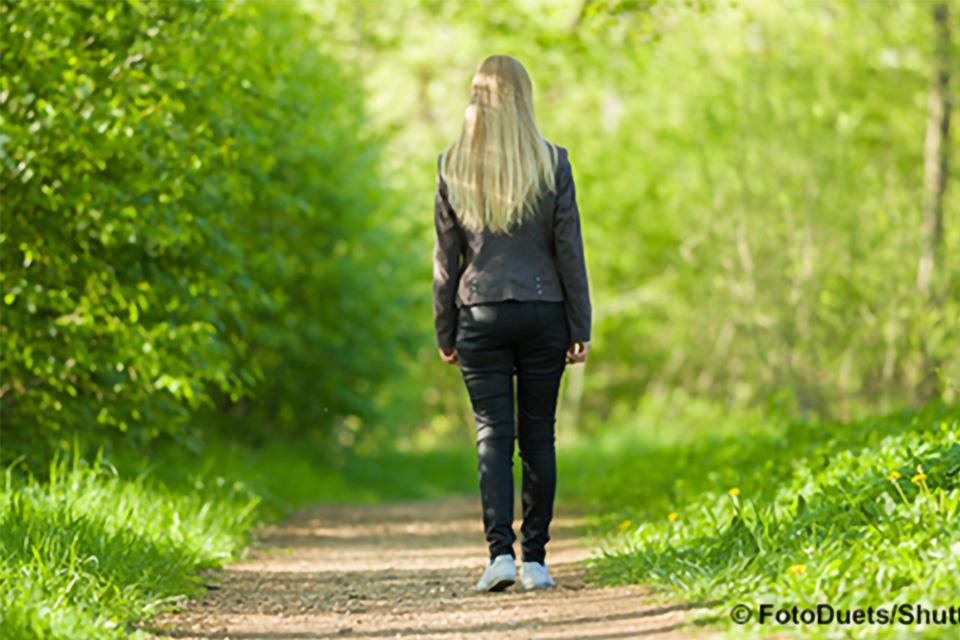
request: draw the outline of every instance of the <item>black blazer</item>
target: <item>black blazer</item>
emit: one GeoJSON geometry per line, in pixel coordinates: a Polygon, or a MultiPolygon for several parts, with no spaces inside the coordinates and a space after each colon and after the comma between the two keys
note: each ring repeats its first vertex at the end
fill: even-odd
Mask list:
{"type": "Polygon", "coordinates": [[[441,348],[455,347],[458,310],[460,306],[509,299],[521,300],[564,301],[572,341],[589,342],[591,330],[591,307],[580,220],[571,166],[566,148],[557,145],[559,156],[556,168],[556,191],[542,193],[537,215],[512,230],[510,234],[497,234],[486,229],[478,233],[461,226],[448,201],[447,187],[440,175],[441,153],[437,162],[437,187],[435,197],[435,217],[436,239],[433,258],[433,305],[437,343],[441,348]]]}

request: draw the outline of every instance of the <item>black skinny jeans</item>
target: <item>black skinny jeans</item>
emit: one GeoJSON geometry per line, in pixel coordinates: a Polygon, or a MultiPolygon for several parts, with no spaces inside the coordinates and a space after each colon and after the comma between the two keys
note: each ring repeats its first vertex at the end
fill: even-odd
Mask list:
{"type": "Polygon", "coordinates": [[[560,381],[566,365],[566,353],[570,336],[563,302],[508,301],[469,305],[459,309],[456,345],[461,372],[470,397],[477,426],[478,470],[485,534],[492,558],[505,553],[515,557],[513,545],[516,539],[513,529],[514,500],[513,471],[514,438],[518,440],[522,463],[522,504],[523,520],[521,531],[522,561],[543,563],[552,518],[556,486],[555,417],[560,381]],[[514,374],[517,380],[516,423],[514,416],[514,374]]]}

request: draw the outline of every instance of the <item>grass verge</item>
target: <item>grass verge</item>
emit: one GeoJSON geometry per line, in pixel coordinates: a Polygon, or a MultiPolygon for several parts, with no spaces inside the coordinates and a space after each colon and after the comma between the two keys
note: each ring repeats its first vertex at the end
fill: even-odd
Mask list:
{"type": "Polygon", "coordinates": [[[134,624],[172,606],[184,597],[203,593],[200,570],[218,567],[243,552],[255,522],[278,517],[288,508],[311,502],[368,501],[428,497],[474,487],[468,474],[463,473],[471,451],[379,455],[375,458],[319,459],[290,444],[277,444],[255,450],[234,445],[208,446],[194,454],[177,447],[154,454],[145,468],[143,459],[124,453],[88,462],[79,457],[52,462],[45,478],[37,479],[8,471],[0,495],[0,638],[22,640],[68,640],[141,637],[134,624]]]}
{"type": "Polygon", "coordinates": [[[919,604],[929,608],[958,607],[960,593],[960,410],[941,406],[848,424],[826,423],[757,424],[734,435],[729,432],[670,443],[651,440],[644,429],[620,429],[576,448],[567,461],[571,498],[599,500],[596,527],[610,532],[602,540],[602,552],[589,563],[593,577],[601,582],[655,583],[671,596],[715,604],[715,623],[728,624],[730,607],[741,602],[753,607],[753,622],[733,629],[749,634],[796,631],[807,637],[843,634],[858,636],[954,637],[957,627],[930,625],[861,626],[755,624],[758,603],[771,603],[777,608],[814,607],[822,603],[845,609],[919,604]]]}

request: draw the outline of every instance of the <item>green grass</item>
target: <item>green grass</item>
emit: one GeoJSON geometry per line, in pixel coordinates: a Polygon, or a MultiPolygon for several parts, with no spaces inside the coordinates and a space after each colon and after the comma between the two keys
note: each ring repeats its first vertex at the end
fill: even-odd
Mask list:
{"type": "Polygon", "coordinates": [[[65,638],[124,637],[126,624],[157,611],[170,597],[199,591],[194,577],[200,568],[216,566],[240,550],[260,500],[243,482],[209,479],[209,486],[194,492],[174,492],[144,477],[121,479],[113,468],[98,461],[89,466],[78,460],[53,464],[47,482],[18,482],[9,473],[0,500],[0,580],[5,584],[0,599],[0,638],[65,638]]]}
{"type": "MultiPolygon", "coordinates": [[[[666,597],[712,604],[708,622],[728,625],[726,612],[733,603],[815,604],[821,602],[846,607],[918,602],[930,606],[949,606],[960,597],[960,410],[938,407],[852,423],[777,423],[691,407],[685,414],[609,427],[600,434],[560,441],[558,500],[590,505],[592,532],[600,537],[604,552],[588,564],[593,579],[606,583],[635,582],[658,584],[666,597]],[[927,477],[912,482],[919,466],[927,477]]],[[[382,454],[364,457],[312,454],[308,448],[280,442],[258,449],[210,442],[198,452],[172,446],[148,454],[114,452],[109,460],[60,459],[42,479],[8,471],[0,495],[0,639],[121,638],[137,635],[135,623],[203,591],[200,573],[242,555],[256,522],[281,517],[287,509],[307,503],[422,498],[477,491],[475,449],[466,444],[431,452],[382,454]]],[[[733,628],[747,634],[791,629],[753,625],[733,628]]],[[[805,637],[830,630],[805,627],[794,631],[805,637]]],[[[927,636],[947,635],[943,629],[927,629],[927,636]]]]}
{"type": "Polygon", "coordinates": [[[473,487],[470,476],[462,471],[471,459],[468,450],[361,458],[323,459],[291,444],[277,444],[260,450],[211,444],[196,454],[172,447],[154,454],[145,469],[141,458],[129,453],[114,455],[112,465],[101,458],[89,463],[79,458],[55,461],[44,479],[31,479],[8,471],[0,496],[0,638],[15,640],[45,639],[124,638],[137,634],[134,625],[185,597],[203,593],[200,570],[219,566],[243,553],[251,527],[259,520],[280,517],[287,508],[311,502],[368,501],[426,497],[473,487]]]}
{"type": "MultiPolygon", "coordinates": [[[[664,443],[650,438],[644,429],[621,428],[576,449],[566,460],[572,498],[598,497],[601,515],[592,524],[610,533],[603,538],[603,553],[590,562],[591,575],[601,582],[656,583],[670,596],[715,604],[716,621],[729,625],[727,613],[733,604],[766,602],[787,607],[828,603],[837,607],[862,607],[909,603],[941,607],[958,606],[960,591],[960,410],[935,406],[920,413],[905,413],[848,424],[828,423],[756,424],[733,436],[728,428],[699,438],[664,443]]],[[[751,626],[731,627],[747,634],[794,630],[804,636],[837,632],[839,628],[751,626]]],[[[915,627],[885,629],[861,627],[846,630],[850,635],[917,635],[915,627]]],[[[949,637],[957,628],[930,627],[922,632],[931,637],[949,637]]]]}

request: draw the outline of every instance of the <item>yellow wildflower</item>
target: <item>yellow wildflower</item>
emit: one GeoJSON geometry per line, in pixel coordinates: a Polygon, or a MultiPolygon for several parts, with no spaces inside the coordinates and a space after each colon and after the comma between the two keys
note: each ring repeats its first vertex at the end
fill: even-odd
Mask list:
{"type": "Polygon", "coordinates": [[[911,478],[911,482],[915,484],[919,484],[927,478],[926,474],[921,472],[915,475],[911,478]]]}
{"type": "Polygon", "coordinates": [[[805,572],[805,564],[796,564],[789,567],[787,571],[792,574],[800,574],[805,572]]]}
{"type": "Polygon", "coordinates": [[[888,474],[888,478],[891,482],[895,482],[901,478],[901,474],[897,471],[893,470],[888,474]]]}
{"type": "Polygon", "coordinates": [[[624,531],[631,526],[632,523],[630,519],[627,519],[623,521],[617,526],[620,531],[624,531]]]}
{"type": "Polygon", "coordinates": [[[675,521],[679,515],[675,512],[671,512],[667,517],[667,519],[671,522],[675,521]]]}
{"type": "Polygon", "coordinates": [[[733,487],[735,488],[731,488],[728,492],[730,496],[735,497],[740,495],[740,489],[737,487],[733,487]]]}

